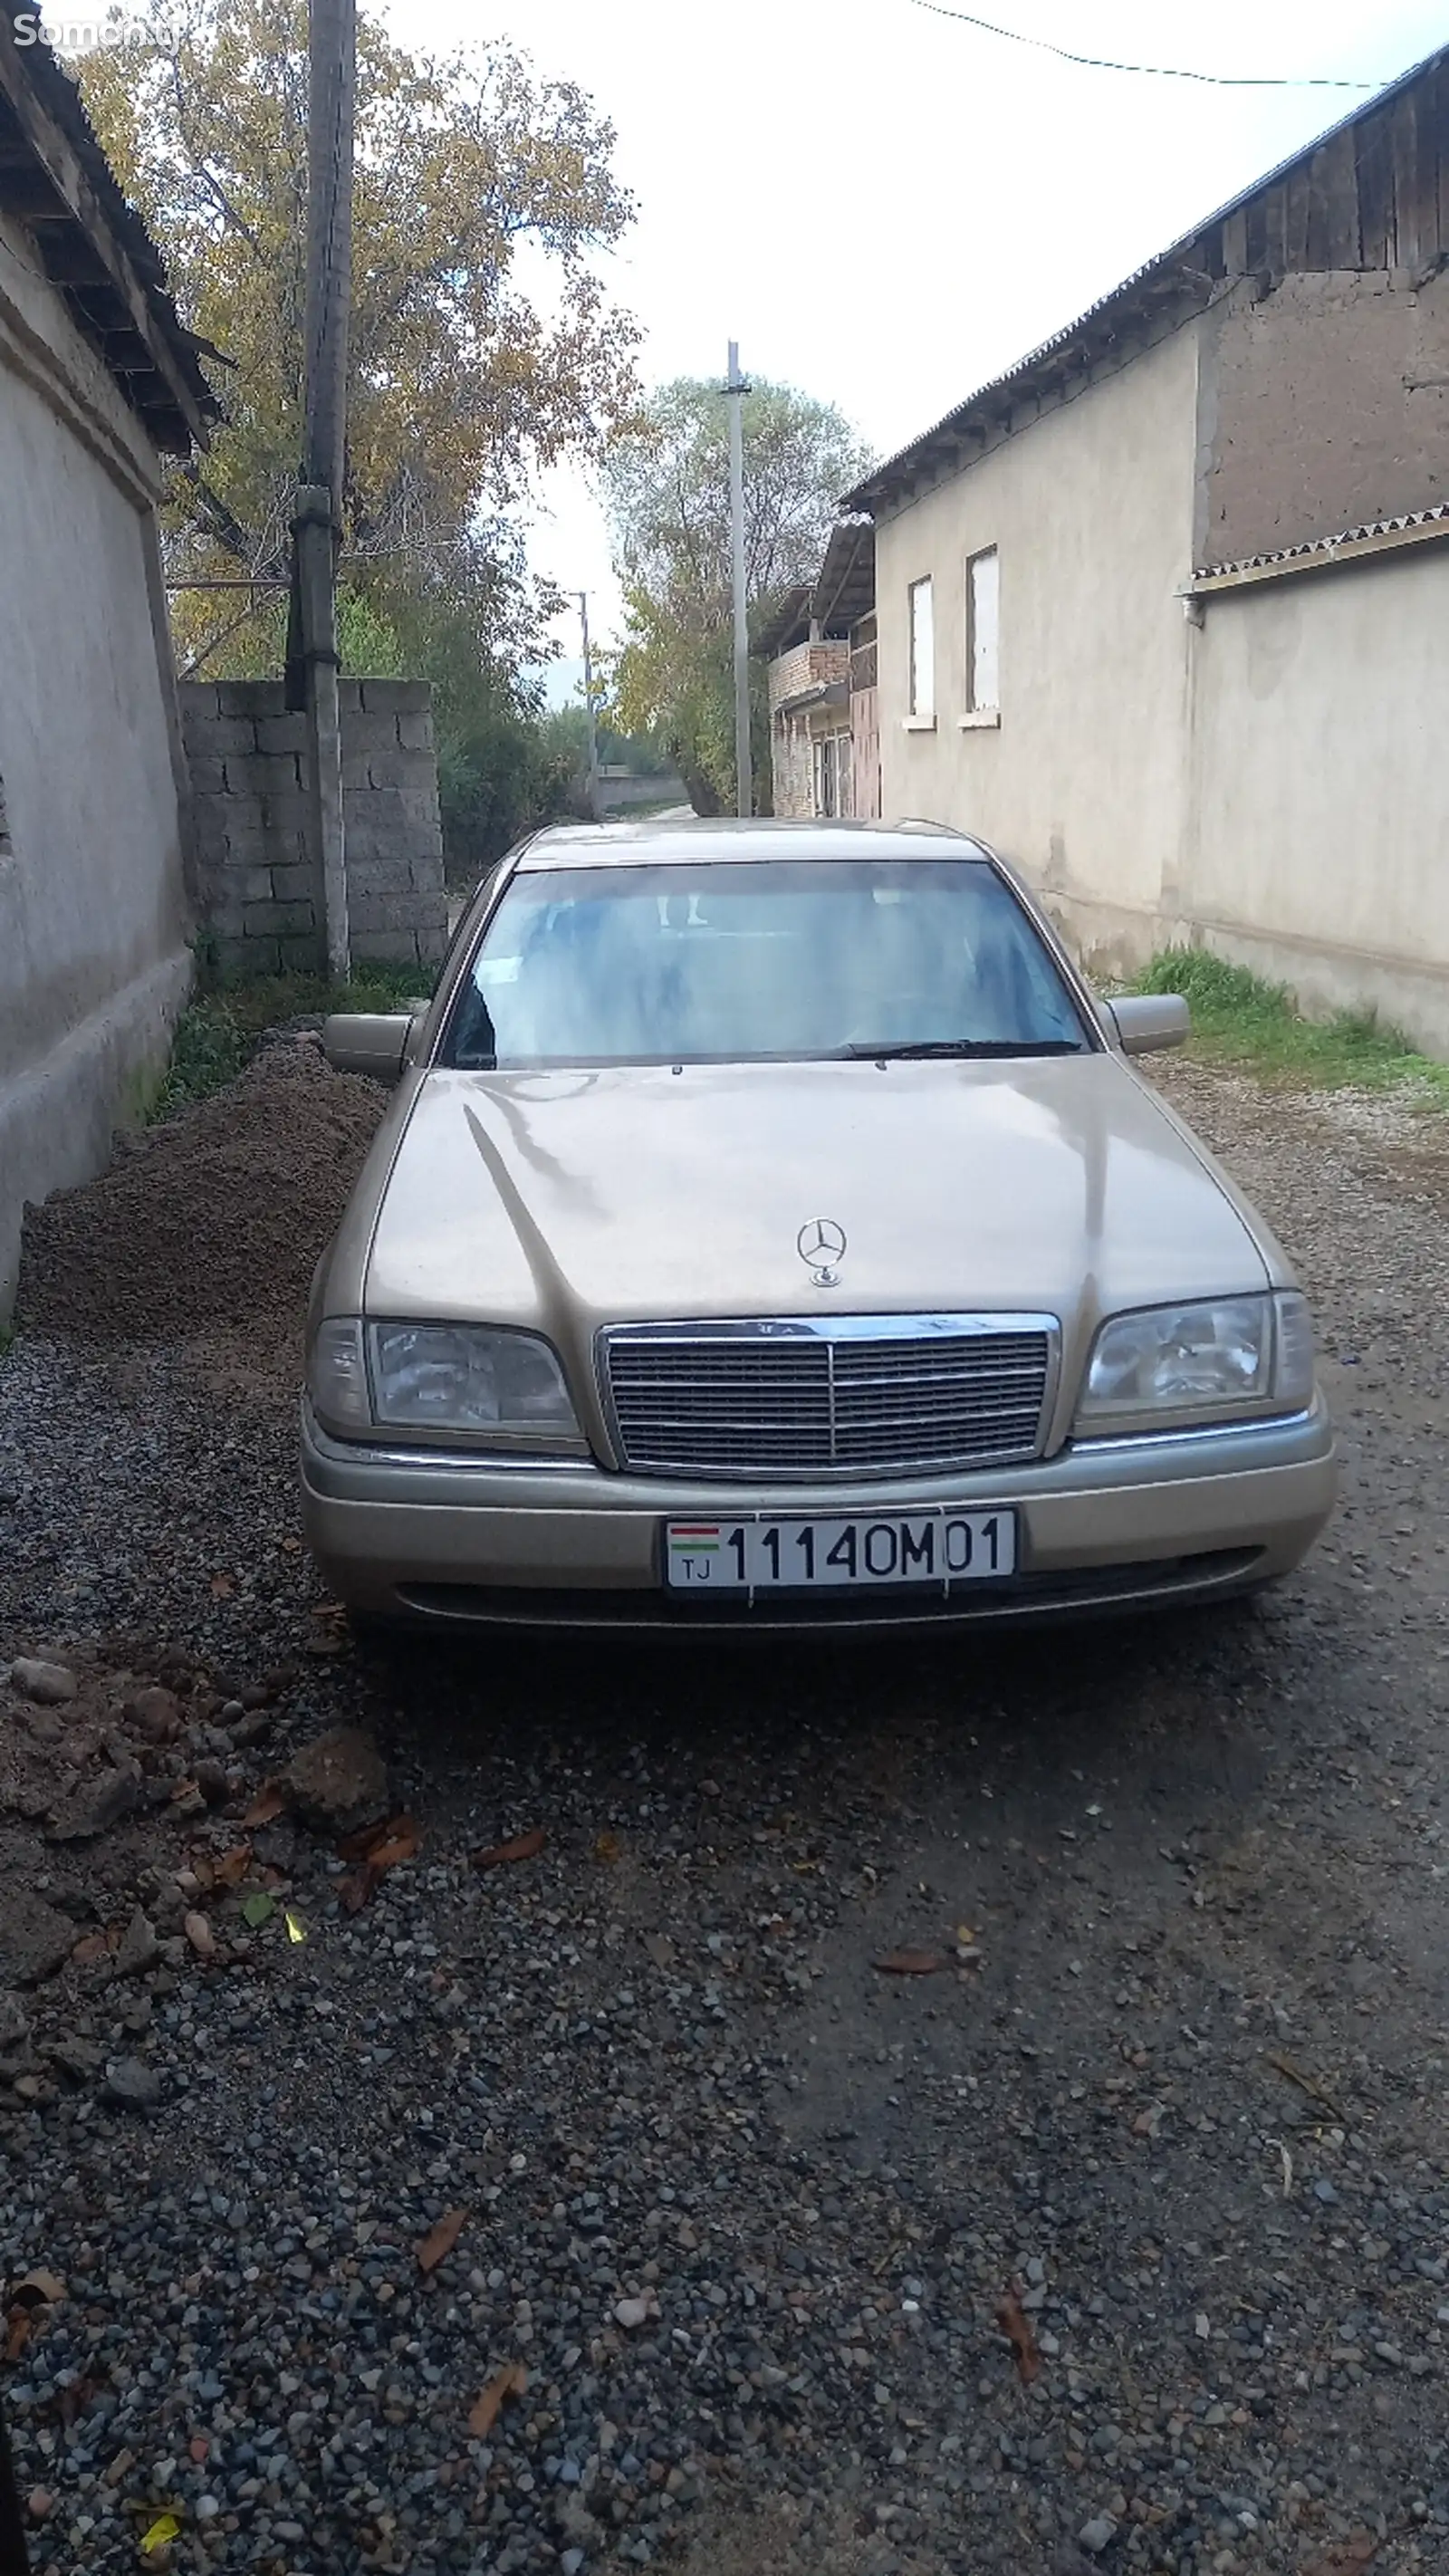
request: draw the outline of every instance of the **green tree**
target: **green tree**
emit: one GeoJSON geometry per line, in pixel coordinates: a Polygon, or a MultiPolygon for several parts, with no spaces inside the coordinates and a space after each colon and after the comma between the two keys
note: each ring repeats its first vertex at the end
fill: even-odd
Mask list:
{"type": "MultiPolygon", "coordinates": [[[[611,440],[602,469],[625,597],[625,642],[610,666],[611,718],[626,732],[656,732],[665,743],[698,812],[719,813],[735,801],[728,410],[723,389],[707,380],[681,379],[662,387],[644,406],[640,420],[611,440]]],[[[746,591],[754,630],[790,585],[814,579],[835,514],[837,496],[865,471],[869,456],[839,410],[787,386],[759,381],[743,399],[746,591]]],[[[768,737],[759,672],[753,678],[754,767],[757,783],[768,780],[768,737]]]]}
{"type": "MultiPolygon", "coordinates": [[[[344,544],[346,580],[359,595],[404,586],[417,570],[454,582],[476,569],[484,526],[514,506],[537,468],[570,453],[589,456],[633,404],[635,325],[608,302],[597,260],[624,232],[633,211],[611,168],[614,131],[573,83],[536,79],[523,58],[496,40],[441,58],[395,44],[377,16],[359,19],[355,223],[344,544]]],[[[86,103],[113,167],[165,252],[187,324],[234,363],[218,377],[229,415],[208,456],[176,473],[168,517],[172,568],[178,580],[284,571],[291,501],[302,441],[307,62],[305,0],[162,0],[159,10],[83,60],[86,103]]],[[[235,594],[179,593],[177,623],[185,661],[236,617],[235,594]]],[[[496,578],[483,588],[515,626],[537,602],[496,578]]]]}

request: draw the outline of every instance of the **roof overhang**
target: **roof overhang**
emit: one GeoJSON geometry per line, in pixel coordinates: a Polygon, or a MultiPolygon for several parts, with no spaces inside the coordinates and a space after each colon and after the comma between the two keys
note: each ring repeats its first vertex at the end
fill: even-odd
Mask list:
{"type": "Polygon", "coordinates": [[[201,370],[194,341],[181,322],[167,288],[163,260],[137,214],[127,205],[97,140],[74,84],[45,43],[18,44],[11,0],[0,0],[0,211],[16,218],[34,238],[44,270],[140,420],[156,449],[183,456],[206,444],[221,407],[201,370]]]}

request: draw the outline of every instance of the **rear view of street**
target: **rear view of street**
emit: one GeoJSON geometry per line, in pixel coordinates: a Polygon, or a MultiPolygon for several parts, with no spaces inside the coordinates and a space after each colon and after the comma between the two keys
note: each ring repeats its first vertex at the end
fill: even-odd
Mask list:
{"type": "Polygon", "coordinates": [[[6,2248],[10,2410],[37,2569],[584,2571],[607,2565],[1080,2576],[1084,2568],[1403,2576],[1449,2555],[1449,2179],[1443,1726],[1449,1659],[1442,1491],[1449,1328],[1449,1168],[1435,1120],[1351,1095],[1278,1094],[1187,1064],[1165,1086],[1278,1229],[1315,1303],[1347,1479],[1339,1519],[1295,1580],[1243,1609],[1015,1638],[719,1647],[357,1641],[318,1595],[297,1535],[292,1456],[302,1300],[374,1124],[380,1097],[286,1038],[224,1095],[152,1130],[98,1181],[32,1214],[16,1342],[0,1365],[0,1655],[23,1657],[0,1696],[0,2239],[6,2248]]]}

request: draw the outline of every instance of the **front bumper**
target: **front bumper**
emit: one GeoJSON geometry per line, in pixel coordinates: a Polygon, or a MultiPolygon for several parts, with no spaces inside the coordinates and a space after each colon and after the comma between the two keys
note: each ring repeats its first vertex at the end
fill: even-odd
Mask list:
{"type": "Polygon", "coordinates": [[[1337,1491],[1333,1432],[1320,1397],[1308,1412],[1279,1421],[1069,1446],[1047,1461],[944,1478],[741,1487],[613,1473],[586,1462],[496,1461],[334,1441],[303,1408],[302,1501],[307,1540],[332,1591],[361,1615],[436,1626],[476,1622],[599,1628],[770,1630],[999,1623],[1223,1596],[1292,1570],[1329,1518],[1337,1491]],[[881,1515],[1009,1506],[1019,1511],[1019,1569],[1008,1581],[939,1592],[922,1587],[700,1602],[662,1586],[663,1529],[667,1519],[881,1515]]]}

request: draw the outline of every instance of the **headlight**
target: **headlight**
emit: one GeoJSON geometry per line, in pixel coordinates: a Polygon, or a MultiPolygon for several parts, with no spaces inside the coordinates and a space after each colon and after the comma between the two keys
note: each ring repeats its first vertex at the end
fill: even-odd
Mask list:
{"type": "Polygon", "coordinates": [[[1215,1420],[1240,1409],[1298,1411],[1311,1402],[1314,1382],[1313,1335],[1306,1302],[1297,1292],[1281,1291],[1141,1311],[1108,1320],[1097,1335],[1077,1416],[1077,1430],[1085,1435],[1110,1428],[1146,1428],[1157,1418],[1215,1420]]]}
{"type": "Polygon", "coordinates": [[[320,1326],[314,1342],[308,1382],[319,1418],[343,1431],[382,1427],[491,1436],[506,1446],[536,1438],[546,1447],[584,1446],[559,1362],[549,1343],[529,1333],[469,1325],[388,1321],[363,1325],[354,1319],[329,1319],[320,1326]]]}

